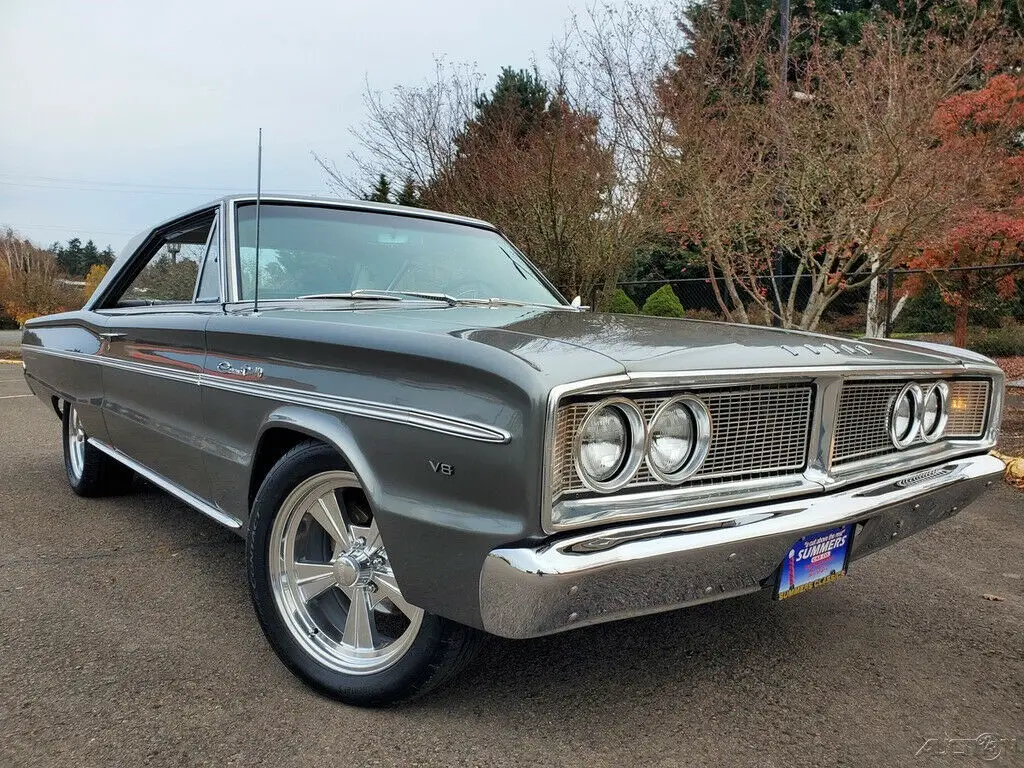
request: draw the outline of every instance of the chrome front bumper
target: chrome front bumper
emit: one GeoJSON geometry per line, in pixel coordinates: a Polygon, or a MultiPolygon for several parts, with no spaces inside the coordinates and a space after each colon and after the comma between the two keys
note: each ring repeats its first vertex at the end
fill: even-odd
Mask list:
{"type": "Polygon", "coordinates": [[[1004,464],[993,456],[981,455],[957,459],[885,481],[817,497],[784,501],[707,515],[624,526],[560,538],[536,548],[503,548],[492,551],[485,560],[480,579],[480,601],[483,626],[489,633],[512,638],[536,637],[582,626],[683,607],[745,594],[774,585],[776,571],[786,553],[802,535],[856,522],[851,559],[859,558],[954,515],[974,500],[1004,471],[1004,464]]]}

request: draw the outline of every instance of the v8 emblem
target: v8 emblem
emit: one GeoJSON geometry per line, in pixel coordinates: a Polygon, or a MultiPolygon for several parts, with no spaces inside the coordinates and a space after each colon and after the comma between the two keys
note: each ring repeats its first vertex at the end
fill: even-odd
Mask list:
{"type": "Polygon", "coordinates": [[[450,477],[455,475],[455,468],[449,464],[441,462],[435,462],[431,460],[427,460],[433,472],[437,474],[441,474],[450,477]]]}

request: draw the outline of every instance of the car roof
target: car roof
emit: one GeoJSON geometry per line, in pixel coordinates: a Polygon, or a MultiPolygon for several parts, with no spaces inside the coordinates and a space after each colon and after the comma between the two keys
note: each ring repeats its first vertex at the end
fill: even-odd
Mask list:
{"type": "MultiPolygon", "coordinates": [[[[337,198],[266,193],[260,193],[260,203],[284,203],[333,207],[350,210],[361,210],[391,213],[454,223],[495,230],[496,226],[484,220],[428,209],[362,200],[354,200],[337,198]]],[[[155,231],[191,215],[215,208],[225,203],[256,202],[256,196],[253,192],[223,196],[193,208],[184,210],[137,233],[122,249],[119,254],[119,259],[135,252],[145,239],[155,231]]]]}
{"type": "MultiPolygon", "coordinates": [[[[463,224],[491,229],[497,229],[494,225],[484,220],[423,208],[368,201],[325,197],[262,193],[259,198],[262,204],[284,203],[333,207],[352,210],[363,210],[399,214],[463,224]]],[[[189,210],[183,211],[161,223],[147,229],[147,233],[194,213],[213,208],[223,203],[252,203],[256,201],[256,195],[252,193],[224,196],[189,210]]]]}

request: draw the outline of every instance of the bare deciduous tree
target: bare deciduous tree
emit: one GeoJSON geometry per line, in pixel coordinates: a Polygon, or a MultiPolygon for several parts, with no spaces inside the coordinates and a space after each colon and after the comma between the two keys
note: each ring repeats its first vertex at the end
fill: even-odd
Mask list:
{"type": "Polygon", "coordinates": [[[72,290],[60,280],[63,276],[58,268],[55,256],[51,253],[35,247],[27,240],[23,239],[10,227],[0,234],[0,305],[6,313],[20,324],[33,317],[66,310],[80,303],[72,290]]]}
{"type": "Polygon", "coordinates": [[[317,158],[335,187],[356,193],[368,174],[383,172],[396,179],[412,175],[423,206],[483,218],[500,226],[540,267],[553,282],[570,295],[593,296],[600,287],[613,286],[622,263],[631,256],[636,241],[631,218],[615,205],[616,170],[613,150],[600,138],[598,117],[578,108],[564,89],[553,93],[537,80],[544,97],[526,113],[515,98],[506,105],[490,102],[478,92],[479,77],[468,68],[439,65],[433,81],[419,88],[398,88],[387,98],[371,91],[366,94],[370,117],[355,132],[362,149],[355,162],[362,172],[357,180],[345,179],[328,160],[317,158]]]}
{"type": "Polygon", "coordinates": [[[938,104],[961,86],[991,37],[983,24],[959,39],[910,35],[898,19],[866,27],[861,42],[840,54],[813,44],[797,75],[797,93],[780,99],[773,81],[779,68],[772,51],[770,19],[758,27],[721,22],[716,30],[708,30],[680,55],[659,86],[659,98],[672,130],[663,155],[659,182],[668,223],[698,244],[712,272],[723,279],[714,283],[722,311],[731,319],[749,323],[753,311],[786,327],[816,328],[825,310],[844,292],[867,286],[890,265],[904,263],[940,225],[955,201],[973,158],[960,158],[954,163],[937,163],[930,121],[938,104]],[[796,274],[795,279],[763,281],[756,275],[796,274]],[[719,54],[726,37],[735,54],[727,59],[719,54]]]}
{"type": "Polygon", "coordinates": [[[468,65],[456,65],[441,57],[435,61],[433,76],[418,86],[397,86],[387,93],[372,89],[368,82],[362,98],[368,115],[363,123],[351,130],[360,148],[348,156],[357,171],[353,174],[345,174],[328,158],[314,153],[314,158],[324,171],[331,189],[342,194],[359,196],[382,173],[395,181],[410,178],[418,188],[423,189],[452,165],[456,150],[455,141],[473,115],[483,76],[468,65]]]}

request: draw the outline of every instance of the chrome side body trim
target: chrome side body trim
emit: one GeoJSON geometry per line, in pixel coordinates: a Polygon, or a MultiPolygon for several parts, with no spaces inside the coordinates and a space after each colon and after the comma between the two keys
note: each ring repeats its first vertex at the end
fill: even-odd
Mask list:
{"type": "Polygon", "coordinates": [[[88,443],[99,450],[136,472],[147,480],[178,499],[224,526],[233,529],[239,529],[243,525],[241,521],[217,509],[193,494],[185,490],[130,458],[123,453],[97,439],[89,437],[88,443]]]}
{"type": "Polygon", "coordinates": [[[308,406],[359,417],[392,422],[427,430],[483,442],[505,444],[511,442],[511,434],[503,429],[459,418],[401,406],[311,392],[250,381],[235,380],[207,373],[186,373],[151,364],[130,362],[98,356],[39,347],[25,346],[22,351],[29,354],[41,354],[87,362],[136,373],[170,379],[200,386],[211,387],[285,403],[308,406]]]}
{"type": "Polygon", "coordinates": [[[201,385],[291,404],[303,405],[359,417],[391,422],[482,442],[504,444],[511,442],[511,434],[502,429],[455,417],[399,406],[320,393],[316,394],[274,385],[231,380],[217,376],[201,374],[201,385]]]}
{"type": "Polygon", "coordinates": [[[43,347],[23,345],[22,350],[23,354],[39,354],[83,362],[89,362],[111,368],[178,381],[191,384],[199,385],[201,380],[201,374],[175,370],[162,366],[144,363],[135,363],[108,357],[43,347]]]}
{"type": "Polygon", "coordinates": [[[892,367],[874,364],[750,369],[742,368],[712,370],[623,374],[554,387],[548,397],[541,483],[542,492],[541,527],[549,534],[605,523],[630,521],[685,512],[828,491],[994,447],[998,433],[1003,394],[1003,372],[994,365],[966,362],[956,365],[892,367]],[[684,392],[736,384],[810,382],[817,390],[813,407],[806,470],[789,475],[658,490],[610,494],[586,498],[553,499],[551,489],[556,415],[560,402],[569,395],[617,396],[669,389],[684,392]],[[984,435],[978,439],[947,439],[913,446],[896,454],[873,458],[833,467],[830,460],[837,410],[844,380],[976,376],[992,378],[989,418],[984,435]]]}
{"type": "Polygon", "coordinates": [[[803,500],[773,501],[763,505],[678,520],[664,520],[566,536],[534,547],[495,548],[486,558],[480,574],[479,591],[483,627],[491,633],[510,638],[529,638],[584,626],[720,600],[773,586],[779,565],[796,540],[807,533],[856,523],[851,558],[859,558],[955,515],[993,483],[1004,470],[1003,461],[984,454],[954,460],[922,472],[803,500]]]}

